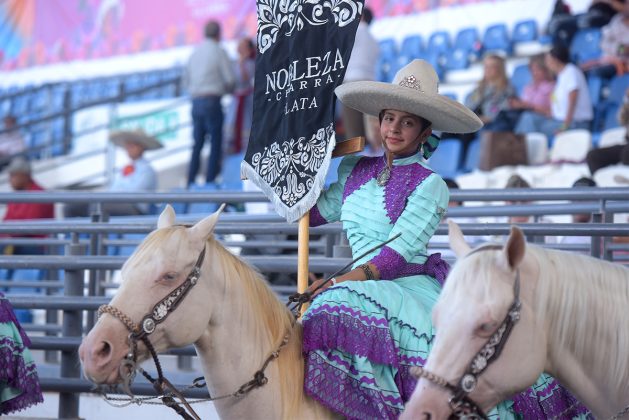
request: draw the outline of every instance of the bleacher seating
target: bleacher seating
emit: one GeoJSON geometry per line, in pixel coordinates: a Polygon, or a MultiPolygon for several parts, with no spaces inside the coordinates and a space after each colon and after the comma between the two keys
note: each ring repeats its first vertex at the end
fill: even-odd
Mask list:
{"type": "Polygon", "coordinates": [[[512,32],[511,38],[512,42],[515,46],[520,43],[536,41],[538,37],[538,31],[537,22],[532,19],[527,19],[516,23],[512,32]]]}
{"type": "Polygon", "coordinates": [[[570,50],[571,58],[574,63],[579,64],[583,63],[587,61],[599,58],[602,52],[600,47],[600,43],[602,35],[600,28],[589,28],[577,31],[571,41],[570,50]]]}
{"type": "Polygon", "coordinates": [[[629,88],[629,73],[622,76],[617,76],[612,79],[609,86],[609,96],[603,101],[601,101],[600,106],[604,115],[604,121],[602,129],[603,130],[619,126],[617,115],[619,109],[622,104],[627,88],[629,88]]]}
{"type": "Polygon", "coordinates": [[[550,152],[550,162],[582,162],[584,161],[588,151],[592,148],[592,136],[589,130],[579,129],[574,129],[561,132],[555,135],[553,143],[550,152]]]}
{"type": "Polygon", "coordinates": [[[444,69],[448,71],[455,70],[462,70],[468,68],[470,61],[469,56],[467,51],[462,49],[457,48],[451,50],[445,54],[445,58],[444,69]]]}
{"type": "Polygon", "coordinates": [[[459,165],[461,160],[462,148],[461,140],[452,138],[450,139],[442,139],[439,145],[439,152],[432,155],[428,161],[430,168],[444,178],[454,178],[459,171],[459,165]]]}
{"type": "Polygon", "coordinates": [[[482,45],[479,33],[477,28],[473,27],[463,29],[458,32],[455,38],[453,46],[455,49],[459,49],[465,51],[468,55],[470,61],[476,61],[480,56],[482,49],[482,45]]]}
{"type": "Polygon", "coordinates": [[[399,53],[400,57],[404,57],[409,62],[416,58],[421,57],[424,51],[423,38],[419,35],[413,35],[405,37],[402,43],[399,53]]]}
{"type": "Polygon", "coordinates": [[[508,30],[505,24],[503,23],[489,26],[484,32],[482,44],[485,52],[502,53],[506,55],[511,55],[512,51],[512,44],[509,37],[508,30]]]}
{"type": "Polygon", "coordinates": [[[547,136],[543,133],[536,132],[526,133],[527,156],[528,164],[533,166],[545,164],[548,160],[549,149],[547,136]]]}
{"type": "Polygon", "coordinates": [[[627,142],[626,137],[627,131],[625,127],[614,127],[616,128],[611,128],[602,132],[598,144],[598,148],[608,147],[616,145],[624,144],[627,142]]]}
{"type": "Polygon", "coordinates": [[[478,168],[479,161],[480,157],[480,151],[481,141],[479,137],[477,137],[469,143],[467,149],[462,170],[465,172],[471,172],[478,168]]]}
{"type": "Polygon", "coordinates": [[[444,31],[438,31],[431,34],[428,41],[426,49],[428,54],[436,54],[439,56],[446,54],[450,50],[451,46],[451,41],[449,32],[444,31]]]}
{"type": "Polygon", "coordinates": [[[518,95],[521,95],[525,86],[531,82],[532,76],[529,68],[527,64],[522,64],[514,68],[513,73],[510,78],[512,86],[514,87],[518,95]]]}

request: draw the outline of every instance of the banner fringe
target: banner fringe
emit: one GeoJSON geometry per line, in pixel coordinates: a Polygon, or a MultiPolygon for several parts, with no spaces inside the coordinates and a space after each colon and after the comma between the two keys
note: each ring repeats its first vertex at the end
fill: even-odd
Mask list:
{"type": "Polygon", "coordinates": [[[244,177],[252,181],[269,199],[273,205],[276,212],[290,223],[295,222],[310,210],[316,203],[325,185],[325,181],[330,165],[332,152],[336,145],[336,137],[334,131],[327,145],[326,156],[314,179],[314,183],[312,187],[305,196],[300,199],[295,206],[291,207],[286,206],[277,195],[272,187],[268,185],[264,179],[259,175],[249,163],[243,160],[241,164],[241,178],[244,177]]]}

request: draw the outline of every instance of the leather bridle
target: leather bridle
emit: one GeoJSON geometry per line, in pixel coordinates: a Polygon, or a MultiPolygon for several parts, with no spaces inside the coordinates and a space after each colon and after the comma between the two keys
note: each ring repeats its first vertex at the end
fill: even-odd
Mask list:
{"type": "MultiPolygon", "coordinates": [[[[453,412],[450,418],[479,419],[487,419],[486,415],[476,402],[468,396],[475,388],[478,382],[478,378],[500,355],[513,328],[520,318],[521,302],[519,297],[520,289],[520,271],[516,269],[514,284],[514,298],[505,317],[500,325],[483,346],[472,359],[464,373],[455,385],[440,376],[428,371],[421,367],[414,367],[413,371],[417,376],[425,378],[429,381],[451,392],[452,396],[449,400],[449,405],[453,412]]],[[[488,245],[472,251],[468,256],[481,251],[502,249],[502,245],[488,245]]]]}
{"type": "MultiPolygon", "coordinates": [[[[200,253],[194,266],[184,282],[165,297],[156,303],[150,311],[142,317],[140,324],[134,323],[131,318],[112,305],[102,305],[98,310],[98,316],[108,313],[123,323],[129,332],[128,338],[130,350],[123,359],[119,368],[119,372],[123,382],[123,389],[129,396],[133,397],[130,387],[138,370],[147,379],[162,398],[162,402],[174,410],[186,420],[200,420],[200,418],[192,408],[180,391],[164,377],[157,353],[149,338],[159,324],[165,321],[168,316],[174,311],[191,290],[198,282],[206,251],[205,246],[200,253]],[[137,365],[137,349],[138,341],[142,341],[152,356],[158,375],[157,379],[152,378],[147,372],[137,365]],[[188,411],[187,413],[170,395],[165,395],[166,390],[179,398],[188,411]]],[[[224,395],[206,398],[203,400],[212,401],[228,398],[242,398],[254,389],[264,386],[268,381],[265,371],[271,361],[278,358],[281,350],[288,344],[293,327],[285,335],[278,346],[264,361],[261,368],[254,373],[253,378],[239,387],[236,391],[224,395]]],[[[202,387],[203,376],[193,380],[193,387],[202,387]]]]}

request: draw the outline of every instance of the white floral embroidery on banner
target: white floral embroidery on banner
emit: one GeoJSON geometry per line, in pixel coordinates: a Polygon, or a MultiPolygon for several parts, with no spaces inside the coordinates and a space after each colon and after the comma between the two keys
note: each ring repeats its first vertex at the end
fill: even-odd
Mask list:
{"type": "Polygon", "coordinates": [[[268,50],[277,40],[278,34],[283,31],[285,36],[290,36],[295,30],[300,31],[307,25],[322,25],[327,24],[329,19],[320,18],[326,14],[324,9],[329,9],[338,27],[343,27],[351,23],[362,11],[362,3],[352,0],[329,0],[320,5],[320,0],[258,0],[258,20],[257,43],[260,54],[268,50]]]}
{"type": "Polygon", "coordinates": [[[262,152],[254,154],[252,158],[252,164],[255,170],[274,191],[287,206],[294,206],[306,193],[312,189],[316,175],[326,156],[326,149],[330,139],[334,133],[332,123],[326,127],[321,128],[309,139],[301,137],[296,140],[292,138],[282,142],[274,142],[262,152]]]}

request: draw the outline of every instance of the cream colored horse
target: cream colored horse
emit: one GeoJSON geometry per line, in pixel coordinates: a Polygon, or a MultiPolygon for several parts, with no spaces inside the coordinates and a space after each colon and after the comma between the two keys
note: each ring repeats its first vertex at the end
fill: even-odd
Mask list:
{"type": "MultiPolygon", "coordinates": [[[[553,375],[600,418],[609,418],[629,404],[629,270],[619,265],[584,256],[527,245],[521,231],[514,227],[502,250],[487,250],[466,256],[470,251],[457,224],[450,222],[450,243],[458,258],[446,281],[444,289],[433,311],[433,316],[437,334],[425,369],[453,383],[457,382],[473,357],[502,321],[514,297],[514,280],[518,269],[521,277],[521,318],[512,331],[500,356],[480,377],[478,384],[470,396],[486,412],[501,401],[533,384],[543,371],[553,375]]],[[[422,377],[418,384],[404,414],[405,418],[446,419],[450,413],[448,392],[422,377]]]]}
{"type": "MultiPolygon", "coordinates": [[[[180,304],[150,336],[150,340],[159,352],[193,343],[203,366],[203,371],[210,394],[215,396],[232,393],[251,378],[271,352],[277,349],[288,330],[293,329],[288,345],[282,349],[278,359],[271,361],[266,371],[269,380],[266,385],[241,398],[229,398],[215,402],[215,407],[222,418],[262,419],[329,418],[332,414],[303,393],[304,362],[301,353],[301,328],[299,324],[293,327],[292,316],[256,271],[231,253],[215,240],[212,234],[221,209],[190,228],[175,225],[175,212],[168,205],[159,217],[158,228],[147,237],[122,268],[122,285],[110,304],[127,315],[137,324],[153,305],[182,283],[194,265],[201,250],[206,246],[206,252],[199,280],[180,304]]],[[[120,382],[119,367],[129,348],[127,341],[128,331],[119,320],[106,313],[100,318],[79,349],[84,372],[89,379],[98,384],[111,384],[120,382]]],[[[147,347],[140,343],[138,360],[148,359],[147,347]]]]}

